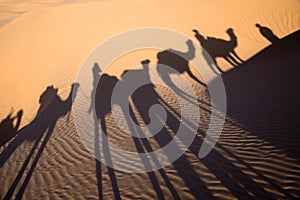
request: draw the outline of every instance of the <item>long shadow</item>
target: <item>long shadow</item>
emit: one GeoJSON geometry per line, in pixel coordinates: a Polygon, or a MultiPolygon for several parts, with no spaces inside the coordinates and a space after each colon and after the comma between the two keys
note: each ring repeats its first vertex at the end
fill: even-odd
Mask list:
{"type": "MultiPolygon", "coordinates": [[[[198,161],[202,162],[223,184],[223,185],[227,187],[230,191],[236,198],[249,199],[253,199],[253,196],[249,195],[247,190],[251,191],[255,195],[258,197],[263,197],[269,199],[274,199],[274,196],[270,194],[266,191],[258,184],[253,181],[250,177],[244,173],[239,168],[235,166],[222,155],[217,151],[213,149],[207,157],[198,161]],[[218,161],[218,163],[215,162],[218,161]]],[[[189,149],[194,153],[196,157],[198,157],[198,153],[203,141],[200,137],[196,137],[193,143],[189,149]]],[[[172,164],[176,165],[182,165],[182,163],[185,163],[187,169],[188,164],[186,160],[182,157],[172,164]]],[[[166,124],[171,130],[176,131],[177,127],[173,119],[173,123],[166,124]]],[[[163,134],[163,136],[157,136],[157,141],[161,141],[166,140],[162,137],[170,137],[163,134]]],[[[180,114],[172,109],[174,117],[179,118],[180,114]]],[[[209,198],[210,194],[204,193],[201,197],[209,198]]],[[[204,135],[200,128],[197,133],[204,135]]],[[[196,185],[188,183],[192,187],[196,185]]],[[[189,123],[188,126],[193,126],[193,124],[189,123]]],[[[169,106],[164,102],[163,104],[166,106],[169,106]]],[[[187,175],[187,177],[191,177],[191,175],[187,175]]],[[[205,112],[209,112],[207,109],[205,112]]],[[[227,152],[229,152],[226,148],[227,152]]],[[[186,171],[190,171],[190,169],[186,171]]],[[[192,180],[194,181],[194,177],[192,180]]]]}
{"type": "Polygon", "coordinates": [[[23,113],[23,110],[19,110],[15,116],[13,117],[12,118],[13,111],[7,115],[7,117],[0,122],[0,147],[2,146],[10,140],[17,135],[19,127],[20,126],[23,113]],[[16,119],[16,123],[15,121],[16,119]]]}
{"type": "MultiPolygon", "coordinates": [[[[141,87],[134,92],[132,96],[133,102],[136,107],[138,101],[143,104],[143,109],[138,109],[138,113],[143,119],[143,123],[149,124],[151,120],[148,113],[150,108],[153,104],[147,102],[151,102],[155,96],[153,96],[154,88],[155,86],[152,84],[148,84],[141,87]]],[[[147,138],[141,138],[133,137],[133,139],[138,153],[152,152],[153,150],[147,138]]],[[[151,83],[148,71],[149,69],[149,60],[145,60],[141,62],[143,68],[139,70],[135,70],[129,71],[134,77],[139,78],[147,79],[149,83],[151,83]]],[[[150,170],[147,174],[157,195],[157,199],[165,199],[156,176],[154,172],[150,170]]],[[[130,105],[130,114],[133,121],[126,119],[130,127],[130,131],[134,131],[137,136],[145,136],[141,129],[136,130],[132,124],[133,123],[138,124],[136,125],[142,126],[139,122],[136,117],[136,113],[133,112],[133,105],[130,105]]],[[[158,171],[164,180],[167,187],[172,195],[173,199],[180,199],[178,194],[173,185],[169,179],[166,173],[163,169],[159,169],[158,171]]],[[[127,85],[131,85],[133,79],[124,77],[124,73],[122,76],[122,84],[127,85]]],[[[148,160],[141,157],[142,161],[145,166],[151,166],[148,160]]],[[[159,162],[156,157],[152,157],[155,163],[159,162]]],[[[155,104],[158,102],[152,102],[155,104]]]]}
{"type": "MultiPolygon", "coordinates": [[[[213,195],[204,182],[200,179],[198,175],[190,164],[188,160],[184,154],[175,162],[173,164],[175,168],[179,175],[186,184],[195,198],[199,199],[203,198],[214,199],[213,195]]],[[[138,113],[141,117],[144,124],[150,124],[149,109],[154,105],[159,104],[163,106],[167,103],[161,104],[162,99],[156,91],[156,87],[152,84],[148,84],[143,86],[139,88],[133,93],[132,98],[133,103],[138,113]]],[[[163,128],[153,137],[158,145],[163,148],[167,144],[173,139],[173,135],[167,130],[167,126],[173,126],[174,128],[173,132],[175,133],[178,128],[180,124],[180,120],[172,115],[167,109],[165,109],[167,113],[167,119],[163,128]]],[[[142,62],[144,68],[140,70],[133,70],[137,78],[142,75],[143,79],[147,78],[150,79],[149,76],[144,76],[149,74],[148,62],[142,62]]],[[[177,199],[178,195],[171,184],[166,175],[163,169],[158,171],[160,172],[164,178],[168,186],[169,184],[169,189],[173,196],[173,198],[177,199]]],[[[149,142],[147,138],[142,138],[140,143],[136,148],[142,148],[139,146],[143,145],[147,151],[154,151],[149,142]]],[[[123,80],[125,84],[133,80],[123,80]]],[[[155,117],[161,120],[157,112],[155,117]]],[[[137,120],[135,123],[141,125],[137,120]]],[[[132,114],[132,118],[134,119],[134,114],[132,114]]],[[[178,149],[180,147],[175,145],[178,149]]],[[[153,118],[150,120],[154,120],[153,118]]]]}
{"type": "MultiPolygon", "coordinates": [[[[158,199],[162,200],[165,199],[157,178],[154,172],[152,171],[148,172],[147,173],[147,174],[151,182],[152,186],[156,193],[158,199]]],[[[133,137],[134,143],[136,147],[137,152],[140,153],[145,153],[151,151],[153,151],[147,140],[143,138],[141,140],[135,137],[133,137]]],[[[159,170],[160,174],[164,177],[164,179],[167,183],[167,185],[172,194],[174,198],[175,199],[179,199],[178,195],[176,191],[163,170],[159,170]]],[[[141,136],[143,134],[137,130],[135,130],[130,121],[127,121],[128,125],[129,124],[131,131],[135,131],[135,133],[137,136],[141,136]]],[[[150,166],[150,164],[148,160],[141,157],[142,161],[146,169],[146,166],[150,166]]],[[[133,119],[133,120],[137,121],[134,114],[132,110],[132,108],[130,105],[130,113],[133,119]]],[[[158,161],[154,158],[151,159],[153,159],[157,162],[158,161]]]]}
{"type": "MultiPolygon", "coordinates": [[[[248,175],[242,171],[240,167],[236,167],[233,163],[226,158],[216,149],[220,149],[227,153],[234,158],[238,160],[239,164],[246,166],[250,171],[258,174],[262,178],[266,180],[278,189],[278,186],[268,179],[257,170],[256,170],[225,147],[217,143],[216,145],[209,154],[209,155],[199,161],[205,165],[221,182],[225,186],[228,188],[232,195],[239,199],[253,199],[253,194],[255,198],[264,199],[275,199],[275,196],[264,189],[260,184],[256,182],[248,175]],[[250,191],[252,195],[249,194],[249,190],[250,191]]],[[[197,156],[200,148],[203,141],[199,135],[204,135],[204,133],[199,130],[198,134],[193,143],[190,147],[191,152],[197,156]]],[[[287,195],[288,198],[292,196],[287,195]]]]}
{"type": "MultiPolygon", "coordinates": [[[[272,186],[282,193],[289,199],[291,199],[296,198],[283,188],[277,183],[273,180],[264,175],[262,172],[256,169],[239,157],[233,153],[225,147],[219,144],[217,144],[217,147],[228,154],[233,158],[237,160],[238,162],[246,167],[252,172],[253,172],[258,175],[261,179],[267,182],[272,186]]],[[[263,194],[265,195],[264,198],[274,198],[275,200],[275,196],[273,196],[270,194],[263,194]]],[[[262,198],[262,192],[258,193],[259,197],[262,198]]],[[[249,186],[252,187],[254,187],[253,186],[248,183],[249,186]]],[[[254,191],[257,192],[261,191],[261,189],[260,188],[258,191],[254,191]]],[[[266,193],[265,189],[264,191],[263,189],[263,193],[266,193]]],[[[197,151],[193,152],[196,153],[197,151]]],[[[216,151],[213,152],[216,153],[216,151]]],[[[253,182],[252,179],[251,182],[253,182]]]]}
{"type": "MultiPolygon", "coordinates": [[[[231,193],[237,198],[248,199],[253,199],[253,196],[249,195],[248,190],[252,192],[256,197],[267,199],[274,199],[275,197],[262,188],[259,184],[255,182],[239,168],[235,166],[229,161],[221,154],[217,151],[213,149],[207,157],[198,161],[202,162],[220,181],[221,181],[223,185],[227,187],[231,193]]],[[[257,170],[256,170],[247,163],[242,160],[232,153],[229,150],[222,146],[217,144],[217,146],[236,159],[243,165],[260,176],[263,179],[267,181],[274,187],[281,191],[288,197],[293,197],[285,192],[275,183],[263,175],[257,170]]],[[[199,136],[204,134],[201,129],[198,129],[198,135],[195,139],[189,149],[194,153],[197,158],[198,153],[203,141],[199,136]]],[[[172,123],[167,126],[174,131],[176,128],[176,124],[172,123]]],[[[174,110],[172,110],[174,116],[180,117],[180,114],[174,110]]],[[[179,163],[183,162],[181,158],[174,163],[179,162],[179,163]]],[[[189,126],[193,126],[194,124],[188,123],[189,126]]],[[[164,102],[163,104],[168,107],[170,107],[164,102]]],[[[202,110],[209,113],[209,110],[202,110]]],[[[207,198],[207,196],[204,197],[207,198]]]]}
{"type": "MultiPolygon", "coordinates": [[[[102,145],[102,149],[104,153],[104,158],[109,165],[114,166],[111,159],[109,143],[107,138],[102,137],[103,140],[101,144],[100,143],[98,125],[98,120],[100,120],[102,131],[108,136],[107,132],[107,128],[106,115],[111,112],[111,98],[113,89],[118,81],[116,77],[105,74],[102,75],[98,83],[94,80],[98,80],[100,76],[99,74],[100,70],[98,66],[99,65],[95,65],[93,69],[94,81],[95,101],[95,110],[97,118],[96,118],[94,123],[95,129],[95,145],[96,153],[100,158],[99,145],[102,145]]],[[[108,172],[111,182],[112,188],[114,192],[114,198],[117,199],[121,199],[121,198],[114,169],[108,166],[107,167],[108,172]]],[[[102,184],[101,163],[96,158],[96,170],[98,185],[99,199],[102,199],[102,184]]]]}
{"type": "MultiPolygon", "coordinates": [[[[220,154],[216,151],[213,151],[210,157],[202,161],[215,175],[231,192],[234,195],[238,198],[242,197],[248,199],[252,198],[244,188],[240,184],[250,188],[250,190],[254,195],[269,198],[274,198],[273,195],[269,194],[258,184],[227,160],[220,154]],[[215,158],[223,164],[221,165],[216,165],[214,157],[215,158]]],[[[149,84],[136,90],[132,96],[134,104],[142,118],[145,124],[150,123],[149,110],[151,106],[161,103],[165,108],[171,108],[157,93],[154,86],[149,84]]],[[[210,199],[214,198],[203,182],[199,179],[187,160],[184,155],[175,162],[173,164],[177,171],[191,191],[191,192],[197,199],[205,197],[210,199]],[[188,177],[194,177],[191,179],[188,177]]],[[[154,136],[157,143],[162,147],[172,140],[173,138],[164,127],[162,131],[154,136]]],[[[175,133],[178,128],[180,114],[176,113],[177,117],[167,111],[167,115],[168,117],[165,126],[171,129],[175,133]]],[[[138,147],[142,144],[144,145],[147,151],[153,151],[151,145],[144,137],[138,147]]],[[[195,146],[201,147],[202,141],[196,139],[194,142],[199,144],[195,146]]],[[[143,63],[143,67],[144,73],[147,73],[147,64],[143,63]]],[[[191,148],[197,157],[198,154],[198,150],[191,148]]],[[[138,73],[142,73],[141,71],[135,71],[138,78],[138,73]]]]}
{"type": "Polygon", "coordinates": [[[27,186],[41,156],[52,134],[58,119],[66,115],[70,112],[72,104],[72,95],[76,96],[77,90],[80,85],[76,84],[72,84],[71,90],[67,99],[63,101],[57,94],[58,90],[52,86],[48,86],[41,96],[39,101],[40,105],[37,115],[33,121],[28,125],[21,129],[19,134],[23,136],[10,143],[13,145],[7,148],[17,148],[18,145],[26,140],[35,141],[32,148],[18,173],[14,181],[10,187],[4,198],[5,199],[10,199],[25,172],[25,171],[33,157],[35,151],[37,150],[37,154],[33,159],[32,163],[16,196],[16,199],[21,199],[27,186]],[[42,143],[38,149],[39,143],[43,139],[42,143]]]}
{"type": "MultiPolygon", "coordinates": [[[[193,31],[195,34],[195,36],[200,43],[200,44],[207,52],[216,64],[217,69],[218,68],[219,72],[223,73],[224,72],[218,65],[215,58],[219,57],[223,58],[233,66],[235,67],[239,65],[244,62],[237,54],[234,49],[238,46],[237,37],[235,34],[233,29],[229,28],[226,32],[229,36],[230,40],[219,39],[221,38],[207,37],[205,38],[204,36],[200,34],[198,30],[194,29],[193,31]]],[[[212,65],[208,59],[207,61],[212,68],[212,65]]]]}
{"type": "Polygon", "coordinates": [[[96,158],[100,158],[99,146],[100,144],[99,136],[98,119],[95,111],[95,100],[97,88],[97,80],[98,80],[100,76],[99,74],[101,71],[100,67],[99,67],[98,63],[95,63],[93,69],[92,68],[93,74],[93,88],[91,94],[91,102],[89,110],[89,114],[93,112],[94,116],[93,115],[94,120],[94,124],[95,142],[94,141],[95,149],[95,156],[96,156],[95,160],[96,174],[97,182],[98,194],[99,200],[102,200],[103,198],[103,194],[102,177],[102,173],[101,162],[96,158]]]}

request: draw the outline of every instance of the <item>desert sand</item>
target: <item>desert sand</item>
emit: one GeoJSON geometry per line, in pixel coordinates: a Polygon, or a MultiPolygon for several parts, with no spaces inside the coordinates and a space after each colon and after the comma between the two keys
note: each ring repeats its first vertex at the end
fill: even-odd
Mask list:
{"type": "MultiPolygon", "coordinates": [[[[1,72],[0,87],[0,120],[5,119],[12,109],[14,117],[19,110],[23,109],[18,134],[0,147],[0,199],[209,199],[289,199],[300,198],[300,173],[299,138],[300,127],[299,123],[300,111],[299,105],[300,96],[297,89],[300,62],[299,55],[300,2],[295,0],[239,1],[235,0],[221,1],[216,0],[160,1],[116,0],[96,1],[28,1],[19,2],[0,1],[0,68],[1,72]],[[131,174],[114,170],[103,165],[90,155],[78,136],[72,117],[70,91],[78,72],[84,60],[95,47],[105,40],[118,33],[142,27],[160,27],[174,30],[184,34],[199,43],[193,32],[194,28],[205,38],[212,37],[233,42],[226,31],[231,27],[237,39],[236,54],[245,62],[235,67],[222,58],[217,56],[216,61],[221,70],[227,95],[228,110],[224,128],[217,144],[211,153],[203,159],[198,159],[198,152],[209,123],[210,113],[210,99],[205,87],[189,77],[185,75],[196,92],[201,112],[201,123],[194,142],[188,151],[175,162],[160,170],[147,173],[131,174]],[[58,97],[46,103],[42,109],[39,103],[40,97],[47,87],[52,85],[58,89],[58,97]],[[255,25],[257,23],[270,29],[281,40],[276,44],[270,42],[270,38],[263,35],[255,25]]],[[[106,118],[107,133],[112,142],[130,151],[150,151],[161,147],[168,142],[178,127],[180,111],[176,98],[170,91],[158,86],[155,90],[169,109],[170,118],[164,130],[156,137],[145,139],[135,139],[123,134],[113,121],[113,117],[108,112],[106,118]]],[[[152,64],[157,62],[157,50],[150,49],[131,53],[116,60],[106,72],[109,76],[119,78],[123,71],[140,65],[141,60],[150,59],[152,64]]],[[[140,110],[144,104],[137,100],[134,104],[133,110],[139,123],[143,124],[147,119],[140,110]]],[[[136,97],[150,96],[153,90],[145,88],[136,97]]],[[[80,86],[73,85],[80,93],[80,86]]],[[[213,51],[218,46],[209,46],[213,51]]],[[[151,103],[151,97],[146,99],[151,103]]]]}

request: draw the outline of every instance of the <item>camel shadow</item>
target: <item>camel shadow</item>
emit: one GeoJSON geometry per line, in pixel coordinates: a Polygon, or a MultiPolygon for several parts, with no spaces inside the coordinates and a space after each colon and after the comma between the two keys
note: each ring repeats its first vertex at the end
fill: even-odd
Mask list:
{"type": "MultiPolygon", "coordinates": [[[[224,72],[218,65],[216,61],[216,58],[221,57],[219,58],[223,58],[229,63],[233,66],[236,67],[244,62],[237,54],[234,49],[238,46],[237,37],[235,34],[233,29],[229,28],[226,32],[229,36],[230,40],[219,39],[221,38],[207,37],[205,38],[204,36],[200,34],[198,30],[194,29],[193,31],[195,34],[195,36],[200,43],[201,46],[205,49],[212,59],[216,65],[219,71],[219,72],[224,73],[224,72]]],[[[210,61],[207,61],[211,67],[212,67],[210,61]]]]}
{"type": "Polygon", "coordinates": [[[58,94],[58,89],[52,86],[48,86],[45,91],[41,95],[39,101],[40,105],[36,116],[32,122],[21,129],[16,137],[1,154],[2,159],[0,165],[1,167],[12,153],[15,150],[25,141],[33,142],[33,145],[22,166],[13,182],[10,187],[4,198],[5,199],[11,199],[12,196],[21,180],[22,180],[23,175],[27,174],[26,175],[16,195],[16,199],[21,199],[32,175],[43,152],[52,134],[58,119],[70,113],[72,104],[72,94],[75,99],[79,84],[75,83],[72,84],[70,92],[66,100],[62,100],[58,94]],[[32,161],[31,165],[28,171],[26,170],[29,165],[30,161],[32,161]],[[35,153],[37,149],[37,153],[35,153]]]}
{"type": "MultiPolygon", "coordinates": [[[[197,156],[203,140],[198,135],[203,133],[202,132],[201,128],[191,123],[181,124],[182,118],[180,111],[176,109],[176,103],[171,100],[172,104],[168,103],[171,98],[169,96],[167,101],[161,97],[162,88],[157,87],[153,84],[148,84],[137,89],[132,95],[132,103],[130,106],[130,117],[133,119],[132,122],[125,117],[124,120],[127,120],[127,124],[134,123],[140,126],[147,125],[156,119],[157,117],[159,121],[161,115],[158,113],[151,115],[149,112],[152,106],[159,104],[166,110],[167,117],[161,130],[151,138],[141,138],[133,137],[133,138],[137,151],[141,153],[149,152],[153,152],[155,149],[153,142],[154,141],[158,144],[159,148],[162,148],[175,138],[174,137],[173,133],[177,133],[180,125],[190,129],[193,125],[197,130],[197,135],[189,149],[197,156]],[[139,119],[136,118],[138,114],[139,119]]],[[[230,191],[237,198],[243,195],[244,198],[251,198],[246,189],[241,186],[240,183],[248,187],[251,187],[251,192],[258,196],[263,196],[267,198],[273,198],[273,194],[268,194],[260,185],[256,183],[247,175],[241,170],[235,166],[217,151],[213,149],[208,157],[198,162],[203,163],[230,191]],[[216,160],[221,161],[222,165],[215,164],[216,160]],[[241,181],[238,179],[242,177],[241,181]]],[[[194,198],[199,199],[214,199],[212,192],[207,186],[199,177],[199,176],[192,166],[185,154],[183,154],[174,162],[172,164],[176,171],[190,191],[194,198]]],[[[149,60],[140,62],[144,68],[137,70],[132,70],[133,76],[145,79],[149,78],[149,60]]],[[[161,188],[161,186],[157,184],[157,178],[154,173],[148,171],[148,175],[158,199],[164,199],[164,193],[161,188]]],[[[163,178],[174,199],[178,199],[178,194],[164,169],[157,170],[163,178]]],[[[135,80],[131,76],[127,77],[123,74],[122,79],[124,85],[129,84],[135,80]]],[[[140,129],[129,128],[131,132],[135,132],[135,136],[143,136],[146,134],[140,129]]],[[[142,160],[145,165],[150,165],[148,160],[142,160]]],[[[181,136],[177,138],[183,142],[185,141],[181,136]]],[[[152,157],[153,161],[157,162],[156,158],[152,157]]],[[[180,146],[175,146],[176,150],[180,146]]],[[[211,112],[207,111],[203,110],[203,112],[211,112]]]]}
{"type": "Polygon", "coordinates": [[[186,43],[188,49],[186,52],[182,52],[177,50],[172,49],[168,49],[160,52],[157,55],[157,60],[158,58],[156,69],[157,67],[157,71],[164,82],[167,86],[173,90],[176,94],[192,103],[194,103],[190,100],[195,98],[187,93],[181,89],[171,80],[171,76],[173,73],[186,74],[194,81],[203,87],[206,88],[206,84],[203,82],[193,74],[191,70],[189,65],[189,61],[193,59],[195,56],[195,48],[191,40],[188,40],[186,43]],[[176,71],[170,70],[166,70],[167,69],[163,66],[171,67],[170,68],[175,70],[176,71]]]}
{"type": "MultiPolygon", "coordinates": [[[[111,183],[114,193],[114,199],[121,199],[115,171],[112,167],[108,166],[113,166],[112,159],[111,159],[109,142],[107,137],[102,137],[102,141],[100,144],[100,138],[98,126],[98,122],[100,121],[102,132],[107,136],[108,136],[107,130],[107,126],[106,115],[110,113],[112,108],[111,107],[111,100],[112,92],[114,88],[118,81],[118,80],[115,76],[111,76],[108,74],[102,74],[100,79],[100,73],[101,71],[98,64],[96,62],[93,68],[93,76],[94,78],[93,83],[92,98],[91,106],[89,111],[95,111],[94,119],[95,147],[95,154],[96,158],[100,158],[100,145],[102,145],[102,149],[104,153],[104,158],[108,164],[107,168],[111,183]],[[92,107],[94,104],[94,110],[92,107]],[[93,94],[95,95],[93,99],[93,94]]],[[[96,174],[97,180],[99,199],[103,198],[102,197],[102,179],[101,162],[95,158],[96,166],[96,174]]]]}
{"type": "MultiPolygon", "coordinates": [[[[151,113],[152,106],[159,105],[166,111],[166,118],[161,129],[153,137],[145,138],[145,132],[139,128],[133,128],[135,125],[131,125],[130,131],[134,133],[137,137],[133,137],[136,148],[139,153],[152,152],[155,150],[153,139],[160,149],[161,148],[170,143],[174,138],[174,134],[179,130],[181,122],[180,115],[176,116],[171,111],[174,105],[169,105],[160,94],[162,88],[153,84],[150,79],[150,70],[149,66],[150,60],[145,60],[141,62],[143,68],[130,71],[131,75],[127,76],[127,72],[122,75],[122,81],[125,86],[130,85],[135,80],[131,77],[142,78],[145,82],[150,83],[140,87],[131,95],[132,103],[129,108],[130,110],[130,116],[132,120],[124,119],[127,120],[127,124],[133,124],[140,126],[148,125],[157,121],[163,121],[162,117],[158,110],[151,113]]],[[[211,199],[214,199],[213,195],[202,180],[200,179],[195,171],[188,161],[188,158],[183,154],[178,160],[173,163],[174,166],[179,175],[185,183],[195,198],[200,199],[204,197],[211,199]],[[186,166],[183,169],[182,165],[186,166]],[[193,176],[193,179],[189,178],[193,176]]],[[[180,199],[178,192],[163,168],[158,170],[158,171],[170,192],[173,199],[180,199]]],[[[147,172],[148,176],[157,195],[157,199],[165,199],[163,191],[154,172],[147,172]]],[[[146,169],[150,166],[149,161],[140,157],[146,169]]],[[[151,158],[154,163],[158,163],[159,158],[152,156],[151,158]]],[[[188,128],[186,125],[181,125],[187,132],[188,128]]],[[[179,68],[180,72],[184,72],[186,68],[179,68]]],[[[174,149],[180,149],[180,147],[174,144],[174,149]]],[[[172,156],[166,153],[166,155],[170,160],[172,156]]],[[[184,138],[178,137],[183,142],[184,138]]],[[[168,55],[169,52],[163,51],[168,55]]],[[[185,61],[185,66],[187,66],[185,61]]],[[[171,57],[175,55],[171,55],[171,57]]]]}
{"type": "Polygon", "coordinates": [[[195,81],[203,86],[206,86],[206,84],[199,80],[191,71],[189,65],[189,60],[192,60],[195,56],[195,48],[191,40],[188,40],[186,43],[188,50],[187,52],[182,52],[172,49],[168,49],[158,53],[157,56],[158,60],[157,65],[158,63],[158,71],[165,82],[169,85],[173,85],[171,80],[170,79],[170,74],[166,74],[165,72],[161,71],[159,65],[165,65],[170,67],[174,69],[179,73],[181,74],[185,73],[188,75],[195,81]]]}

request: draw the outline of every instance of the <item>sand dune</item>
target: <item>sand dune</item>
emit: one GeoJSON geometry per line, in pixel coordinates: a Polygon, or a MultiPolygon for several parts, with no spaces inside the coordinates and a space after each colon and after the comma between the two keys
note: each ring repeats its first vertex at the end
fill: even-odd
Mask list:
{"type": "MultiPolygon", "coordinates": [[[[37,3],[30,1],[19,3],[1,2],[0,11],[0,42],[2,50],[0,54],[1,75],[0,86],[1,101],[0,106],[0,119],[4,119],[13,107],[14,115],[21,108],[24,112],[18,134],[0,148],[0,199],[199,199],[292,199],[300,198],[299,129],[299,96],[297,92],[299,65],[299,15],[300,5],[298,1],[225,1],[134,1],[91,1],[69,2],[55,1],[37,3]],[[212,152],[202,160],[197,157],[210,120],[210,99],[205,87],[185,74],[196,92],[201,111],[201,121],[196,138],[188,151],[175,162],[163,169],[147,173],[132,174],[117,171],[103,165],[88,152],[77,134],[72,115],[70,97],[72,85],[83,61],[92,49],[109,37],[120,32],[144,26],[169,28],[185,34],[199,43],[192,30],[196,28],[201,36],[231,41],[227,29],[232,28],[237,38],[236,54],[246,62],[234,68],[225,59],[218,55],[216,59],[218,66],[224,71],[222,75],[227,93],[228,111],[222,135],[212,152]],[[270,28],[275,35],[282,39],[279,43],[271,45],[270,41],[259,32],[256,23],[270,28]],[[50,84],[48,91],[53,91],[58,87],[58,93],[43,105],[41,114],[37,116],[40,96],[50,84]]],[[[108,108],[104,105],[106,129],[110,141],[128,151],[147,152],[160,148],[172,139],[180,123],[180,110],[178,101],[171,91],[158,85],[155,89],[146,87],[136,92],[136,99],[132,99],[132,107],[137,123],[145,124],[148,119],[144,106],[160,100],[168,112],[168,119],[162,131],[154,137],[143,139],[134,139],[118,128],[108,108]]],[[[146,50],[128,54],[115,61],[107,72],[110,77],[120,78],[120,74],[125,70],[140,65],[140,60],[150,59],[152,63],[157,63],[157,50],[146,50]]],[[[108,91],[113,83],[106,83],[108,91]]]]}

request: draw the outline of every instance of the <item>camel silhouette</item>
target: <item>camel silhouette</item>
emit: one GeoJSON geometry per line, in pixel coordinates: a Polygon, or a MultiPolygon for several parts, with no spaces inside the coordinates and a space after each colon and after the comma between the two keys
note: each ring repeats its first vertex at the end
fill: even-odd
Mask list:
{"type": "MultiPolygon", "coordinates": [[[[216,58],[219,57],[223,58],[233,66],[237,66],[244,62],[237,54],[234,49],[236,48],[238,44],[237,42],[237,38],[232,28],[228,28],[226,32],[229,36],[230,40],[218,39],[220,38],[209,37],[205,38],[204,36],[200,34],[198,30],[194,29],[193,32],[195,33],[195,37],[197,38],[201,45],[207,52],[211,57],[216,64],[216,58]]],[[[223,70],[217,65],[218,70],[223,73],[223,70]]]]}

